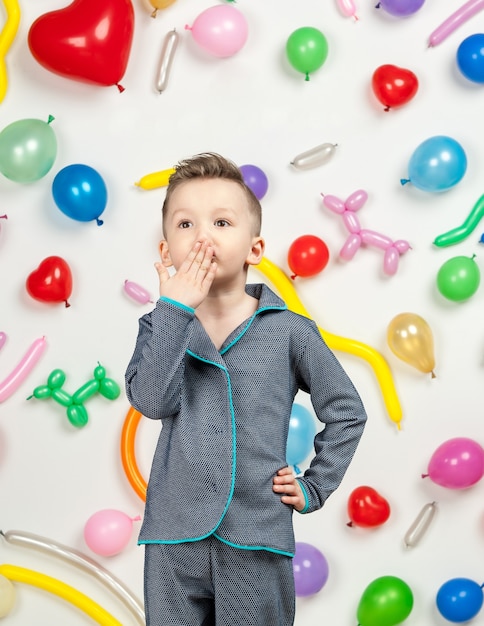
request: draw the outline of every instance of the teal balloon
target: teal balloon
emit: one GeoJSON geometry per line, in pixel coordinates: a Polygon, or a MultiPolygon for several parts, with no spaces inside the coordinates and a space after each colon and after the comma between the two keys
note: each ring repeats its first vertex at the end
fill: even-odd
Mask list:
{"type": "Polygon", "coordinates": [[[357,608],[357,619],[360,626],[394,626],[402,622],[408,617],[412,610],[414,601],[412,592],[409,586],[400,578],[393,576],[382,576],[372,581],[363,592],[357,608]]]}
{"type": "Polygon", "coordinates": [[[301,27],[293,32],[289,37],[286,43],[286,51],[287,57],[290,63],[296,70],[305,74],[307,80],[309,80],[309,74],[320,68],[324,63],[328,54],[328,43],[324,33],[313,27],[301,27]]]}
{"type": "Polygon", "coordinates": [[[286,449],[286,460],[288,465],[294,467],[298,473],[299,470],[297,466],[307,458],[314,448],[314,438],[317,432],[315,419],[310,411],[301,405],[294,403],[292,407],[290,419],[286,449]]]}
{"type": "Polygon", "coordinates": [[[456,256],[446,261],[440,268],[437,275],[437,285],[438,289],[443,296],[449,300],[456,302],[460,302],[469,299],[477,290],[480,283],[480,270],[473,257],[461,256],[456,256]]]}
{"type": "Polygon", "coordinates": [[[404,184],[409,182],[419,189],[429,192],[443,192],[455,186],[463,177],[467,168],[467,159],[464,149],[455,139],[447,136],[435,136],[429,138],[420,144],[411,156],[408,167],[408,179],[402,179],[400,183],[404,184]]]}
{"type": "Polygon", "coordinates": [[[55,118],[49,117],[48,123],[38,119],[23,119],[12,123],[4,128],[0,133],[0,172],[10,180],[20,183],[30,183],[40,179],[48,173],[54,164],[57,154],[57,140],[50,123],[55,118]]]}
{"type": "Polygon", "coordinates": [[[99,226],[104,222],[99,218],[106,206],[108,194],[105,182],[101,175],[93,168],[84,164],[73,164],[65,167],[58,172],[54,178],[52,185],[52,192],[55,203],[62,212],[72,219],[83,222],[96,221],[99,226]]]}

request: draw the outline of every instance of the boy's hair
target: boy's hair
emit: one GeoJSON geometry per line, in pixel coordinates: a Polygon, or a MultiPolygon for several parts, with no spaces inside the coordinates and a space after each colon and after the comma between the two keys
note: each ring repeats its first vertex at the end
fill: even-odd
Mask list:
{"type": "Polygon", "coordinates": [[[171,196],[175,189],[185,182],[196,179],[222,179],[235,182],[242,188],[247,197],[250,213],[253,219],[255,235],[259,236],[261,230],[262,212],[261,205],[258,199],[250,188],[245,182],[242,173],[236,164],[230,160],[216,153],[207,152],[192,156],[192,157],[182,160],[174,167],[175,171],[170,177],[162,209],[162,217],[164,221],[167,212],[169,203],[171,196]]]}

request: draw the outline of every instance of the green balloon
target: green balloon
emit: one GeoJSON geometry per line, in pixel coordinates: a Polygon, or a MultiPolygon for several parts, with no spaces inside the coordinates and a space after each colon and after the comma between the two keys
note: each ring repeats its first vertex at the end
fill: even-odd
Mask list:
{"type": "Polygon", "coordinates": [[[413,595],[411,589],[404,581],[397,577],[393,576],[383,576],[372,581],[367,587],[363,593],[357,609],[357,619],[360,626],[394,626],[404,621],[410,613],[413,607],[413,595]]]}
{"type": "Polygon", "coordinates": [[[452,301],[457,302],[466,300],[472,296],[478,289],[480,282],[480,270],[473,257],[457,256],[450,259],[443,264],[439,270],[437,276],[437,286],[441,294],[446,298],[452,301]]]}
{"type": "Polygon", "coordinates": [[[305,74],[307,80],[309,80],[309,74],[322,66],[326,59],[328,54],[328,44],[326,38],[322,32],[313,27],[301,27],[293,32],[289,37],[286,44],[286,51],[288,59],[292,66],[297,70],[305,74]]]}
{"type": "Polygon", "coordinates": [[[23,119],[12,123],[4,128],[0,133],[0,172],[6,177],[13,181],[21,183],[28,183],[36,181],[46,175],[53,166],[57,153],[57,140],[49,123],[54,119],[50,116],[48,122],[37,119],[23,119]]]}

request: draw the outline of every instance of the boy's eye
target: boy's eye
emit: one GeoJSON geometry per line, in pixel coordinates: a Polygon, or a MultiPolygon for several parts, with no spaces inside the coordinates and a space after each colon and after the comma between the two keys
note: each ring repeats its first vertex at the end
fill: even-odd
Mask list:
{"type": "Polygon", "coordinates": [[[180,222],[179,227],[179,228],[184,229],[188,228],[192,225],[191,224],[188,220],[180,222]]]}
{"type": "Polygon", "coordinates": [[[217,221],[216,219],[215,225],[218,227],[224,227],[229,225],[229,223],[227,220],[223,219],[218,219],[217,221]]]}

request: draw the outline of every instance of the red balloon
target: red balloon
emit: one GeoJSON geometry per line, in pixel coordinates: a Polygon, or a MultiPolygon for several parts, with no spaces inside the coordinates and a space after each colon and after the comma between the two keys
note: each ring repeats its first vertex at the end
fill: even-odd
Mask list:
{"type": "Polygon", "coordinates": [[[134,11],[131,0],[75,0],[65,8],[43,14],[34,21],[29,30],[28,43],[32,55],[45,68],[64,77],[105,86],[116,85],[123,90],[119,83],[125,72],[132,43],[134,28],[134,11]]]}
{"type": "Polygon", "coordinates": [[[51,256],[44,259],[37,268],[28,277],[26,283],[26,289],[30,296],[40,301],[53,303],[64,302],[66,307],[70,306],[68,299],[72,292],[72,275],[69,266],[65,260],[58,256],[51,256]]]}
{"type": "Polygon", "coordinates": [[[329,251],[327,246],[323,240],[313,235],[304,235],[294,240],[288,251],[288,264],[294,275],[290,277],[294,279],[296,276],[307,277],[314,276],[323,270],[326,266],[329,260],[329,251]]]}
{"type": "Polygon", "coordinates": [[[372,78],[372,87],[375,94],[378,99],[385,107],[387,111],[392,107],[400,106],[406,103],[414,97],[418,89],[418,80],[416,75],[410,70],[389,64],[385,64],[377,68],[374,72],[372,78]]]}
{"type": "Polygon", "coordinates": [[[374,527],[383,524],[390,517],[390,506],[387,500],[371,487],[367,486],[360,486],[353,490],[349,497],[347,505],[347,510],[351,521],[346,525],[351,526],[355,525],[363,527],[374,527]]]}

